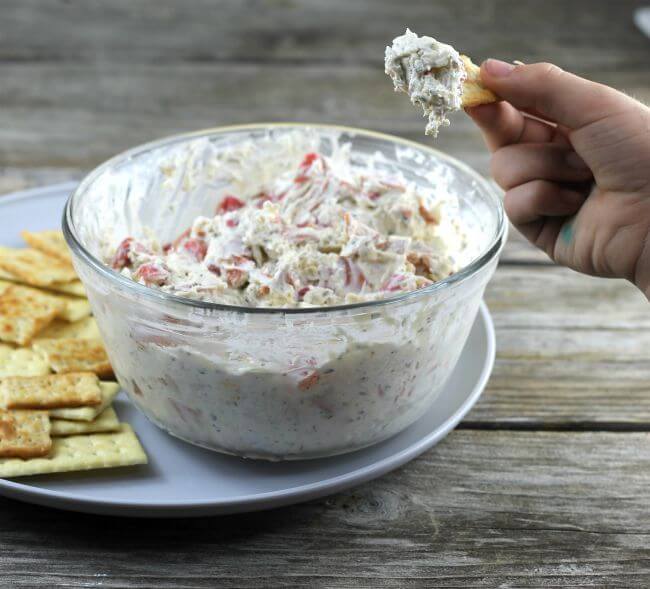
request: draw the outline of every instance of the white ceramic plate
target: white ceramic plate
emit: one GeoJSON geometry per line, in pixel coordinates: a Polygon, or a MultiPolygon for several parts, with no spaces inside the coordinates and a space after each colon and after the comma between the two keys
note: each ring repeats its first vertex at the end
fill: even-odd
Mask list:
{"type": "MultiPolygon", "coordinates": [[[[308,461],[273,463],[240,459],[197,448],[171,437],[153,425],[131,405],[123,392],[117,400],[116,409],[122,419],[132,424],[151,460],[148,466],[57,475],[45,475],[12,480],[0,479],[0,494],[27,502],[76,511],[116,515],[174,517],[207,515],[260,510],[307,500],[333,493],[379,476],[402,465],[434,445],[453,429],[479,398],[492,369],[495,355],[494,329],[487,308],[482,305],[458,364],[441,395],[423,417],[402,433],[373,447],[338,457],[308,461]]],[[[3,245],[22,246],[19,233],[21,229],[37,230],[58,227],[65,200],[76,185],[67,183],[0,197],[0,241],[3,245]]]]}

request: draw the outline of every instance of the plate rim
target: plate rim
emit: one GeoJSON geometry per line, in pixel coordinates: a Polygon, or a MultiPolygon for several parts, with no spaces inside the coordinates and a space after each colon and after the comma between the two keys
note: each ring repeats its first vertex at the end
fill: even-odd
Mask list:
{"type": "MultiPolygon", "coordinates": [[[[268,491],[239,496],[235,499],[217,499],[205,501],[190,501],[140,502],[103,499],[36,487],[30,484],[0,478],[0,494],[10,498],[59,509],[106,515],[133,517],[185,517],[256,511],[302,502],[329,495],[376,478],[407,463],[435,445],[453,430],[479,399],[492,372],[496,355],[496,339],[493,321],[486,305],[482,299],[475,321],[481,323],[485,334],[486,346],[483,357],[483,366],[474,386],[457,410],[437,428],[402,450],[343,474],[277,491],[268,491]]],[[[77,185],[75,181],[70,181],[11,193],[0,197],[0,206],[25,199],[60,193],[77,185]]]]}

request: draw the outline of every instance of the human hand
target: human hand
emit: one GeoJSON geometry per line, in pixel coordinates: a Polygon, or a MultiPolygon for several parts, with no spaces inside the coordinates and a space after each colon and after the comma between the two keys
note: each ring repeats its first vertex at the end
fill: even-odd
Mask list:
{"type": "Polygon", "coordinates": [[[480,67],[483,84],[503,98],[502,102],[475,107],[467,111],[481,129],[492,154],[491,170],[496,182],[506,191],[504,204],[511,221],[531,242],[545,251],[554,261],[584,273],[601,276],[625,278],[633,282],[650,298],[650,109],[625,94],[566,72],[551,64],[513,65],[490,59],[480,67]]]}

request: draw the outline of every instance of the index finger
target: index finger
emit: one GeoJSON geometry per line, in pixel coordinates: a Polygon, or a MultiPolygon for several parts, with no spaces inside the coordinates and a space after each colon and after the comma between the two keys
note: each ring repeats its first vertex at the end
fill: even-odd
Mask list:
{"type": "Polygon", "coordinates": [[[555,65],[547,63],[538,63],[526,65],[514,65],[490,58],[481,65],[481,80],[484,85],[519,109],[527,111],[575,130],[588,125],[626,106],[629,98],[614,89],[564,71],[555,65]]]}
{"type": "Polygon", "coordinates": [[[505,101],[488,104],[466,109],[467,114],[472,118],[482,131],[489,149],[493,152],[504,146],[516,143],[542,143],[555,140],[557,129],[553,126],[526,116],[513,106],[505,101]]]}

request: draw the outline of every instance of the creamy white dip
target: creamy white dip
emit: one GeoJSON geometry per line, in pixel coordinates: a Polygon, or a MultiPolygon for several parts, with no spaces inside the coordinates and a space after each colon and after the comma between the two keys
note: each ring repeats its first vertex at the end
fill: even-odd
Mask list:
{"type": "Polygon", "coordinates": [[[127,276],[159,290],[196,299],[257,307],[325,307],[309,313],[274,313],[205,309],[132,293],[84,264],[77,264],[118,379],[144,413],[166,430],[190,442],[224,452],[276,460],[333,455],[369,445],[401,431],[421,415],[440,392],[456,362],[473,321],[485,285],[497,261],[449,289],[386,304],[331,312],[326,305],[386,298],[430,283],[469,264],[490,240],[484,221],[490,218],[470,181],[459,185],[456,171],[418,148],[400,145],[382,155],[348,145],[337,132],[306,128],[302,130],[271,130],[254,138],[194,139],[126,158],[96,174],[74,206],[75,221],[85,247],[127,276]]]}
{"type": "MultiPolygon", "coordinates": [[[[349,146],[339,145],[331,155],[302,150],[300,138],[275,145],[272,159],[268,153],[270,146],[251,141],[214,155],[213,171],[230,182],[220,193],[214,216],[197,216],[189,227],[179,227],[175,239],[165,242],[149,227],[138,239],[127,235],[107,259],[111,266],[138,282],[171,293],[207,301],[255,307],[297,307],[326,306],[379,299],[424,287],[459,270],[466,241],[466,230],[461,221],[456,198],[443,189],[439,192],[408,181],[400,174],[382,169],[378,156],[361,164],[352,162],[349,146]]],[[[173,166],[166,171],[173,177],[173,166]]]]}
{"type": "Polygon", "coordinates": [[[424,115],[429,118],[425,133],[437,136],[441,126],[449,124],[447,113],[460,110],[462,103],[463,84],[467,76],[465,67],[458,52],[451,46],[437,41],[431,37],[418,35],[407,29],[405,34],[394,39],[391,46],[386,47],[385,56],[385,72],[392,79],[395,91],[407,93],[413,104],[422,108],[424,115]]]}

